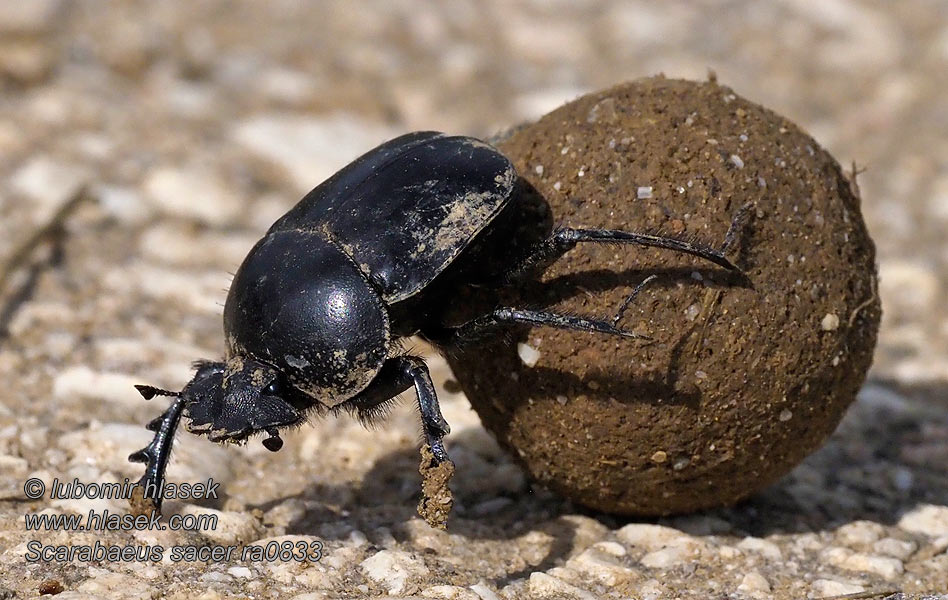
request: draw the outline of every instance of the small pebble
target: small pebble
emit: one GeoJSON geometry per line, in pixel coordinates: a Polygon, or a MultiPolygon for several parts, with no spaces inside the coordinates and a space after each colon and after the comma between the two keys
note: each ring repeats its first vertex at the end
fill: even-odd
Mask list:
{"type": "Polygon", "coordinates": [[[522,362],[529,367],[532,367],[536,365],[541,355],[539,351],[527,344],[521,342],[517,344],[517,352],[522,362]]]}
{"type": "Polygon", "coordinates": [[[43,581],[39,586],[38,591],[40,595],[57,595],[64,591],[64,587],[60,581],[53,579],[43,581]]]}
{"type": "Polygon", "coordinates": [[[840,322],[839,318],[836,314],[832,313],[828,313],[822,318],[821,322],[821,326],[822,330],[827,331],[835,331],[839,326],[840,322]]]}
{"type": "Polygon", "coordinates": [[[542,572],[535,572],[530,575],[528,582],[528,589],[530,593],[542,598],[556,598],[560,597],[577,598],[580,600],[598,600],[597,596],[589,591],[572,585],[558,578],[554,577],[542,572]]]}
{"type": "Polygon", "coordinates": [[[886,537],[875,542],[872,547],[873,552],[902,560],[908,559],[917,550],[917,544],[911,541],[901,540],[889,537],[886,537]]]}
{"type": "Polygon", "coordinates": [[[869,521],[856,521],[842,526],[836,530],[836,535],[840,543],[852,548],[870,545],[880,539],[885,534],[885,528],[881,525],[877,523],[869,521]]]}
{"type": "Polygon", "coordinates": [[[420,579],[428,574],[428,570],[423,561],[412,554],[398,550],[381,550],[360,563],[360,569],[370,579],[382,585],[392,594],[398,594],[405,590],[410,578],[420,579]]]}
{"type": "Polygon", "coordinates": [[[763,592],[771,592],[771,586],[768,580],[759,573],[755,571],[752,571],[744,575],[740,584],[737,589],[740,592],[746,593],[763,592]]]}
{"type": "Polygon", "coordinates": [[[943,506],[924,504],[904,514],[898,522],[898,526],[903,530],[932,537],[948,536],[948,506],[943,506]]]}
{"type": "Polygon", "coordinates": [[[741,550],[758,554],[772,561],[778,561],[782,560],[783,556],[782,552],[778,546],[774,543],[764,539],[753,537],[746,537],[736,546],[741,550]]]}
{"type": "Polygon", "coordinates": [[[587,575],[608,586],[615,586],[634,577],[636,572],[625,566],[614,556],[595,548],[589,548],[567,561],[566,567],[587,575]]]}
{"type": "Polygon", "coordinates": [[[896,580],[903,574],[904,568],[902,561],[892,558],[853,552],[845,548],[837,547],[830,547],[822,552],[821,556],[831,564],[840,568],[847,570],[874,573],[888,580],[896,580]]]}
{"type": "Polygon", "coordinates": [[[859,585],[832,580],[824,579],[818,579],[812,583],[810,598],[827,598],[835,596],[840,596],[848,594],[853,594],[865,591],[865,588],[859,585]]]}

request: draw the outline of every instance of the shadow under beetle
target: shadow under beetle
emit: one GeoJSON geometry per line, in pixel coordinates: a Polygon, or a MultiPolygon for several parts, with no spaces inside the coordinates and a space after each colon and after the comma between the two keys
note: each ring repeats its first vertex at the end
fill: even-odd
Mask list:
{"type": "MultiPolygon", "coordinates": [[[[193,379],[178,393],[147,386],[135,386],[146,399],[159,395],[176,397],[165,413],[147,425],[156,434],[148,446],[130,455],[129,460],[148,464],[139,486],[158,492],[152,502],[160,509],[160,491],[176,428],[184,415],[187,429],[217,442],[243,442],[256,433],[267,433],[263,443],[272,452],[282,447],[279,429],[303,424],[309,412],[348,410],[364,420],[379,412],[385,403],[411,387],[415,389],[425,439],[437,464],[449,460],[442,441],[448,432],[425,361],[404,351],[399,340],[418,334],[443,351],[518,323],[638,338],[645,336],[617,328],[613,322],[513,307],[500,307],[458,325],[445,322],[452,289],[470,283],[458,269],[478,246],[506,257],[508,237],[489,234],[503,209],[522,201],[524,185],[510,161],[495,148],[475,138],[419,131],[393,139],[368,152],[319,185],[274,224],[250,252],[236,272],[224,306],[225,362],[198,361],[193,379]]],[[[642,233],[561,227],[539,240],[499,272],[480,276],[476,285],[499,291],[541,271],[579,242],[626,243],[663,248],[700,257],[734,272],[738,269],[719,251],[678,239],[642,233]]],[[[722,248],[728,248],[737,222],[736,217],[722,248]]]]}

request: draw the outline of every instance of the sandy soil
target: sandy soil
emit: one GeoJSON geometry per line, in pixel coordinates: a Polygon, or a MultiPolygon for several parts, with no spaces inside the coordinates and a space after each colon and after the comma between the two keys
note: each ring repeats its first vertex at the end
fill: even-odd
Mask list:
{"type": "Polygon", "coordinates": [[[858,0],[749,2],[407,2],[212,2],[180,3],[11,0],[0,2],[0,263],[4,262],[85,182],[91,193],[6,282],[0,303],[0,597],[27,597],[62,586],[61,598],[334,598],[387,596],[437,598],[818,598],[865,591],[896,598],[948,592],[948,321],[940,310],[948,281],[948,116],[948,10],[943,2],[858,0]],[[328,420],[286,436],[285,449],[273,455],[259,444],[225,449],[182,434],[168,475],[174,481],[220,481],[218,500],[166,503],[166,515],[217,515],[218,528],[186,532],[26,531],[24,515],[126,511],[124,500],[26,500],[22,486],[29,477],[97,482],[138,478],[142,468],[124,459],[151,437],[144,425],[164,408],[166,400],[142,401],[132,383],[180,387],[189,377],[191,360],[222,355],[221,307],[232,271],[264,230],[306,191],[363,151],[400,132],[429,128],[485,136],[539,115],[584,92],[655,72],[703,80],[709,67],[735,91],[798,122],[844,164],[857,163],[867,225],[878,245],[883,318],[875,364],[857,402],[827,444],[772,488],[733,508],[645,523],[584,511],[530,482],[484,431],[440,357],[429,361],[452,433],[446,442],[455,462],[454,513],[446,531],[433,530],[417,517],[419,426],[412,402],[406,400],[374,431],[348,419],[328,420]],[[321,542],[320,561],[272,560],[26,562],[30,539],[49,545],[265,545],[270,541],[321,542]]]}

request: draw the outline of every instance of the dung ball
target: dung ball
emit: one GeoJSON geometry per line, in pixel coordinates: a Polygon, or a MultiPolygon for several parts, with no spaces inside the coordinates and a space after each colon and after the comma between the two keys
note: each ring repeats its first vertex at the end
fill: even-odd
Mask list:
{"type": "Polygon", "coordinates": [[[579,98],[517,130],[496,145],[513,161],[523,179],[548,205],[552,224],[580,228],[600,228],[661,234],[721,249],[735,215],[744,207],[747,218],[727,250],[744,275],[737,276],[706,261],[667,250],[626,245],[581,243],[505,300],[508,305],[611,320],[638,283],[655,275],[622,313],[618,327],[649,337],[649,341],[542,327],[524,328],[461,350],[448,358],[454,374],[484,424],[534,479],[586,507],[626,515],[667,515],[734,503],[775,481],[821,445],[838,424],[864,380],[872,358],[881,311],[877,293],[875,249],[862,218],[857,184],[824,149],[793,123],[712,81],[701,83],[660,78],[638,80],[579,98]]]}

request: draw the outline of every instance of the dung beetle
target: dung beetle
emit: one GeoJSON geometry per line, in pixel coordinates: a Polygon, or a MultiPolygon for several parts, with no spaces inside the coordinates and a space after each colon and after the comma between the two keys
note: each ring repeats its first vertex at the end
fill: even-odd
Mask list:
{"type": "Polygon", "coordinates": [[[147,425],[156,434],[148,446],[130,455],[129,460],[148,464],[139,485],[155,491],[154,506],[160,508],[160,491],[176,428],[184,415],[187,429],[217,442],[242,443],[255,434],[266,433],[263,443],[271,452],[281,449],[280,429],[301,425],[311,413],[346,411],[366,421],[383,410],[389,400],[414,387],[425,439],[436,464],[449,461],[442,439],[449,432],[424,360],[405,351],[402,341],[417,334],[442,351],[517,324],[551,327],[637,338],[644,336],[617,328],[616,322],[499,305],[462,323],[450,323],[446,316],[458,287],[469,284],[494,292],[515,285],[543,269],[580,242],[625,243],[662,248],[696,256],[733,271],[737,269],[721,251],[672,237],[613,230],[560,227],[547,231],[499,272],[480,274],[476,282],[467,278],[483,249],[505,257],[513,239],[493,232],[499,216],[525,198],[524,185],[510,160],[492,146],[476,138],[426,131],[404,134],[369,151],[319,185],[271,226],[237,269],[222,313],[227,355],[222,362],[198,361],[193,379],[179,392],[136,385],[146,399],[160,394],[176,398],[166,412],[147,425]]]}

